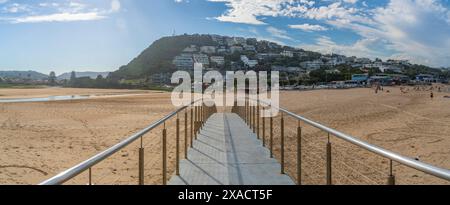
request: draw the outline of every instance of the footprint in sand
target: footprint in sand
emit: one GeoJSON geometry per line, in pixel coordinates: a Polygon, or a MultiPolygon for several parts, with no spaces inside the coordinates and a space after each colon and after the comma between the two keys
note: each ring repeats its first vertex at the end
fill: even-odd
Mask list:
{"type": "Polygon", "coordinates": [[[24,169],[28,169],[36,171],[40,173],[45,176],[49,175],[48,174],[48,173],[40,169],[34,167],[22,165],[7,165],[5,166],[0,166],[0,169],[15,168],[24,169]]]}

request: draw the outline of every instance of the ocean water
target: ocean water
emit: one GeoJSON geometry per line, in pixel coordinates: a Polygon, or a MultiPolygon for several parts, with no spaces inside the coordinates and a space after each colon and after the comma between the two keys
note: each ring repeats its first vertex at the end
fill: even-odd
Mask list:
{"type": "Polygon", "coordinates": [[[43,102],[56,101],[73,100],[88,99],[93,96],[87,95],[65,95],[61,96],[52,96],[48,97],[30,98],[22,98],[4,99],[0,99],[0,103],[12,103],[31,102],[43,102]]]}

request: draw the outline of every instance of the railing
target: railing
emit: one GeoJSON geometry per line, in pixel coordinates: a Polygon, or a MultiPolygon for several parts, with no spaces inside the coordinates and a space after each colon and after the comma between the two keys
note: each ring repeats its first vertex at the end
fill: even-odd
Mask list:
{"type": "MultiPolygon", "coordinates": [[[[368,143],[313,121],[282,108],[276,108],[280,110],[278,136],[273,135],[275,130],[274,125],[275,117],[266,118],[259,115],[261,111],[271,106],[269,103],[258,100],[246,98],[245,102],[241,102],[243,106],[238,106],[237,101],[232,111],[240,116],[249,126],[262,142],[264,146],[270,148],[270,158],[274,157],[275,147],[274,143],[276,139],[280,142],[277,148],[279,152],[276,157],[278,158],[281,164],[281,174],[286,174],[286,167],[291,169],[290,176],[296,180],[299,185],[303,183],[303,175],[302,158],[314,153],[305,153],[302,143],[306,142],[311,143],[303,135],[304,126],[302,126],[302,122],[318,129],[326,133],[326,142],[323,147],[326,154],[324,158],[320,155],[314,154],[316,158],[311,166],[322,168],[325,173],[324,180],[328,186],[334,184],[333,171],[349,182],[346,183],[358,184],[355,179],[358,175],[371,184],[380,184],[366,175],[358,171],[353,167],[341,161],[335,163],[341,163],[352,172],[351,175],[357,175],[353,179],[333,169],[333,152],[334,152],[331,141],[333,136],[345,142],[350,143],[364,150],[375,154],[383,158],[388,160],[387,174],[385,176],[386,184],[391,185],[396,185],[396,177],[394,171],[394,162],[398,163],[441,179],[446,183],[450,182],[450,170],[441,168],[407,157],[368,143]],[[293,167],[287,167],[286,162],[286,133],[285,127],[287,116],[294,120],[294,125],[296,128],[292,135],[291,139],[296,141],[288,145],[294,145],[294,150],[290,150],[291,155],[293,152],[295,160],[291,160],[293,167]],[[324,165],[320,166],[316,162],[323,160],[325,161],[324,165]],[[266,124],[266,120],[269,121],[269,130],[267,131],[266,124]]],[[[364,166],[367,169],[373,169],[374,167],[360,161],[360,166],[364,166]]],[[[376,168],[376,172],[383,174],[385,173],[376,168]]],[[[321,170],[314,169],[313,173],[319,173],[321,170]]]]}
{"type": "Polygon", "coordinates": [[[162,185],[166,185],[168,180],[167,176],[168,172],[168,146],[167,148],[168,140],[166,123],[171,119],[176,118],[176,153],[175,174],[180,175],[180,153],[181,148],[180,143],[181,139],[180,130],[180,115],[184,110],[184,157],[187,158],[187,154],[188,146],[192,146],[200,130],[208,118],[217,111],[216,106],[206,106],[203,101],[196,101],[187,106],[182,107],[150,125],[144,129],[133,135],[121,142],[98,154],[87,160],[51,178],[39,184],[42,185],[61,185],[76,177],[84,172],[88,171],[88,180],[87,182],[90,186],[94,184],[93,174],[94,166],[104,161],[125,148],[134,142],[140,141],[138,151],[138,179],[136,183],[140,185],[145,185],[144,177],[145,179],[144,158],[145,151],[143,141],[146,134],[163,125],[161,140],[161,153],[162,157],[161,166],[162,185]]]}
{"type": "MultiPolygon", "coordinates": [[[[373,145],[346,134],[330,128],[284,109],[278,108],[281,113],[278,117],[272,117],[268,118],[260,116],[260,111],[272,105],[263,101],[246,99],[243,106],[233,106],[232,112],[237,113],[250,127],[262,142],[264,146],[270,149],[270,157],[279,159],[281,166],[280,173],[289,175],[296,180],[297,184],[304,184],[304,178],[310,177],[314,174],[324,173],[325,185],[337,184],[335,174],[351,183],[356,179],[344,175],[332,166],[339,165],[348,169],[354,174],[369,182],[377,183],[354,168],[357,166],[349,166],[341,160],[335,160],[343,153],[335,153],[340,144],[332,143],[333,137],[354,145],[363,150],[373,153],[387,160],[387,174],[363,162],[357,162],[362,166],[368,169],[376,169],[386,180],[389,185],[396,185],[396,176],[394,172],[394,162],[450,182],[450,170],[437,167],[406,157],[373,145]],[[319,146],[324,148],[325,158],[310,151],[305,152],[305,148],[314,148],[306,137],[305,126],[302,126],[302,122],[326,133],[324,145],[318,142],[319,146]],[[314,164],[303,166],[305,157],[316,157],[314,164]],[[294,126],[293,132],[289,134],[289,129],[285,128],[290,125],[294,126]],[[313,169],[313,173],[306,175],[307,168],[313,169]],[[323,166],[317,162],[324,160],[323,166]],[[288,120],[295,120],[289,124],[288,120]],[[286,159],[290,157],[295,160],[286,159]]],[[[188,106],[182,107],[121,142],[85,161],[41,183],[41,185],[58,185],[63,184],[86,172],[88,177],[86,181],[88,185],[97,184],[92,176],[97,165],[134,143],[139,143],[137,150],[138,161],[135,172],[137,176],[135,183],[141,185],[145,184],[145,147],[143,141],[147,134],[162,126],[161,139],[161,161],[157,161],[158,166],[161,166],[160,178],[163,185],[167,184],[170,165],[168,161],[168,140],[174,140],[175,155],[174,174],[179,175],[181,154],[184,148],[184,157],[187,158],[188,146],[192,147],[193,142],[196,138],[199,131],[210,116],[217,111],[216,107],[208,107],[201,103],[193,103],[188,106]],[[175,137],[168,137],[168,123],[171,119],[175,119],[175,137]],[[181,134],[184,126],[184,138],[183,140],[181,134]],[[184,140],[184,146],[179,143],[184,140]]],[[[318,141],[318,136],[313,139],[318,141]]],[[[114,184],[110,182],[106,184],[114,184]]]]}

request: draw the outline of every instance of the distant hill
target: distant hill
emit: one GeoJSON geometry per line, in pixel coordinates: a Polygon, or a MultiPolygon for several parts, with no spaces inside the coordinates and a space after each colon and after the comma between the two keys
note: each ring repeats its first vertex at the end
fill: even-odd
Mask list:
{"type": "Polygon", "coordinates": [[[47,79],[48,77],[48,75],[44,74],[34,71],[0,71],[0,77],[4,78],[17,79],[25,79],[36,80],[40,80],[47,79]]]}
{"type": "Polygon", "coordinates": [[[123,66],[118,70],[110,74],[112,79],[119,79],[123,78],[128,79],[135,79],[142,78],[142,76],[148,76],[157,73],[174,71],[175,67],[172,63],[173,58],[178,55],[187,47],[191,45],[204,46],[210,45],[215,46],[218,44],[208,35],[180,35],[182,36],[164,37],[156,41],[149,47],[142,52],[139,56],[134,59],[127,65],[123,66]]]}
{"type": "MultiPolygon", "coordinates": [[[[172,61],[174,57],[182,53],[184,49],[192,45],[201,46],[218,46],[219,41],[214,41],[212,36],[199,34],[164,37],[154,42],[141,53],[127,64],[119,68],[118,70],[113,72],[109,76],[108,80],[113,82],[122,82],[120,80],[130,80],[130,82],[144,82],[142,80],[149,78],[149,76],[160,73],[174,73],[178,69],[173,65],[172,61]]],[[[300,48],[295,48],[290,46],[282,46],[272,42],[262,40],[256,42],[256,53],[251,52],[229,52],[225,54],[214,54],[225,57],[225,66],[229,69],[234,69],[232,62],[241,62],[241,55],[244,54],[253,59],[257,58],[256,53],[261,53],[279,54],[281,51],[301,52],[302,54],[293,57],[287,57],[280,54],[279,56],[259,61],[258,67],[255,69],[270,70],[272,66],[300,67],[302,62],[321,60],[324,66],[321,66],[324,69],[336,68],[336,66],[325,65],[331,57],[337,56],[338,54],[322,54],[317,52],[307,51],[300,48]]],[[[411,77],[414,78],[417,74],[433,74],[433,75],[441,75],[442,71],[441,69],[432,68],[424,65],[394,65],[402,69],[402,73],[411,77]]],[[[354,61],[347,61],[346,68],[351,69],[354,65],[356,67],[360,66],[361,68],[362,64],[354,61]]],[[[230,37],[224,37],[229,39],[224,39],[225,42],[224,44],[228,44],[227,40],[230,39],[230,37]]],[[[341,57],[347,58],[346,56],[340,55],[341,57]]],[[[70,74],[65,78],[70,78],[70,74]]],[[[77,74],[77,77],[82,77],[77,74]]],[[[234,65],[239,65],[236,63],[234,65]]]]}
{"type": "MultiPolygon", "coordinates": [[[[98,75],[102,75],[105,79],[109,74],[111,72],[76,72],[76,76],[77,78],[82,77],[88,77],[92,79],[96,79],[98,75]]],[[[62,80],[66,80],[70,79],[71,75],[71,72],[66,72],[68,73],[64,73],[58,76],[57,75],[57,79],[62,80]]]]}

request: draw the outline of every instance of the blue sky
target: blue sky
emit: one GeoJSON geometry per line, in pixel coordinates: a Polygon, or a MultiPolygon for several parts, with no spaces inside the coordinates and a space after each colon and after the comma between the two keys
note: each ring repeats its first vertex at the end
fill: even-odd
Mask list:
{"type": "Polygon", "coordinates": [[[450,67],[450,0],[444,0],[150,0],[0,0],[0,70],[35,70],[47,73],[53,70],[59,73],[75,70],[82,71],[112,71],[127,63],[158,38],[174,34],[195,33],[206,33],[259,38],[323,53],[337,53],[362,57],[389,59],[408,59],[414,62],[437,67],[443,66],[450,67]]]}

